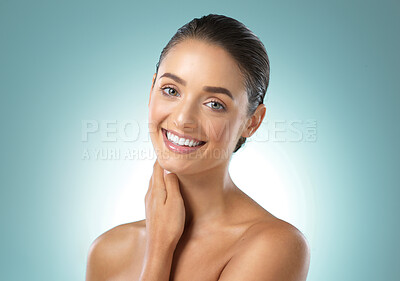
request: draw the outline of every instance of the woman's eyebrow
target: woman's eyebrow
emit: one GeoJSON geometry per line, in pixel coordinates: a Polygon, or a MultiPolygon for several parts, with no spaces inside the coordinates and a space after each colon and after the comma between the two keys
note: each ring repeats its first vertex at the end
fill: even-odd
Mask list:
{"type": "MultiPolygon", "coordinates": [[[[228,89],[221,87],[208,86],[204,86],[203,89],[205,91],[215,93],[221,93],[227,95],[233,100],[234,100],[234,98],[232,94],[228,89]]],[[[186,86],[187,82],[181,78],[174,74],[166,72],[160,76],[160,78],[165,77],[171,78],[172,79],[178,83],[183,85],[186,86]]]]}
{"type": "Polygon", "coordinates": [[[178,83],[182,84],[182,85],[186,86],[186,81],[176,75],[167,72],[165,73],[164,74],[160,76],[160,78],[164,77],[168,77],[174,80],[178,83]]]}

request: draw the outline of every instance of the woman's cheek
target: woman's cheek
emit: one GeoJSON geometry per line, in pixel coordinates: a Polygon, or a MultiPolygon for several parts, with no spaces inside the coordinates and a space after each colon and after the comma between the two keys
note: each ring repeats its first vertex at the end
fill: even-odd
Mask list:
{"type": "Polygon", "coordinates": [[[157,102],[154,100],[152,100],[149,105],[149,116],[148,120],[149,124],[148,125],[149,129],[149,133],[152,135],[157,133],[161,125],[162,119],[163,121],[163,115],[166,115],[160,110],[163,110],[161,105],[157,102]]]}
{"type": "Polygon", "coordinates": [[[209,139],[216,143],[220,143],[225,146],[227,142],[229,142],[231,135],[232,129],[229,120],[222,120],[214,121],[210,120],[207,125],[209,139]]]}
{"type": "Polygon", "coordinates": [[[155,99],[150,103],[149,110],[149,121],[151,122],[158,123],[165,119],[168,116],[168,112],[172,111],[171,110],[171,104],[155,99]]]}

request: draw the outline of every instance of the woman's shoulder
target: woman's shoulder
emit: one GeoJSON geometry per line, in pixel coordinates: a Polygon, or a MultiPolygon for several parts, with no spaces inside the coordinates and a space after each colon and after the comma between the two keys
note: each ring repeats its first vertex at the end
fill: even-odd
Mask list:
{"type": "Polygon", "coordinates": [[[92,243],[89,250],[87,265],[87,276],[87,280],[104,280],[121,271],[121,266],[123,266],[125,261],[129,259],[132,255],[132,251],[134,253],[141,250],[145,233],[145,220],[141,220],[133,222],[122,224],[114,227],[97,237],[92,243]]]}
{"type": "Polygon", "coordinates": [[[310,259],[309,246],[307,240],[301,231],[291,224],[281,219],[274,217],[268,216],[251,225],[242,236],[237,247],[234,255],[224,269],[219,280],[240,280],[241,274],[245,274],[239,269],[245,267],[251,268],[254,274],[267,276],[271,276],[271,280],[292,280],[288,276],[299,276],[298,280],[305,280],[308,270],[310,259]]]}
{"type": "Polygon", "coordinates": [[[100,248],[103,250],[107,250],[110,248],[114,248],[119,246],[123,247],[127,246],[136,240],[142,235],[145,228],[145,220],[142,220],[129,223],[121,224],[110,229],[102,234],[93,241],[91,248],[100,248]]]}
{"type": "Polygon", "coordinates": [[[258,204],[254,204],[257,206],[251,206],[255,209],[257,209],[255,219],[247,229],[243,235],[241,241],[244,246],[243,250],[247,251],[252,248],[257,249],[267,249],[283,253],[287,253],[291,252],[291,256],[295,256],[295,250],[299,255],[308,256],[309,247],[308,242],[304,234],[296,227],[290,223],[273,215],[258,204]]]}
{"type": "Polygon", "coordinates": [[[263,241],[267,243],[270,242],[273,244],[279,240],[283,242],[289,243],[294,241],[308,243],[305,237],[301,231],[293,225],[281,219],[274,217],[267,216],[263,219],[261,219],[253,224],[249,228],[245,233],[244,237],[250,241],[263,241]]]}

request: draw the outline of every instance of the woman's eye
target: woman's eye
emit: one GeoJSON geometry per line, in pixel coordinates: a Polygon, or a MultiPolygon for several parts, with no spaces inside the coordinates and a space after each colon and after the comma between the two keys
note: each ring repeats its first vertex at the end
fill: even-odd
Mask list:
{"type": "Polygon", "coordinates": [[[221,103],[220,103],[216,101],[211,101],[207,103],[207,105],[210,104],[210,106],[209,107],[213,109],[221,111],[226,109],[225,108],[221,103]]]}
{"type": "Polygon", "coordinates": [[[162,88],[163,95],[164,94],[168,96],[175,96],[179,95],[179,94],[175,88],[169,87],[166,87],[162,88]]]}

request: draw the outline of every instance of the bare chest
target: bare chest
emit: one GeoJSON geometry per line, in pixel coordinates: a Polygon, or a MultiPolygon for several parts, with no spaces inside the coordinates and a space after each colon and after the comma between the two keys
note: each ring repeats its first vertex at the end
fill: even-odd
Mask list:
{"type": "MultiPolygon", "coordinates": [[[[228,238],[225,241],[220,239],[216,240],[211,238],[200,241],[183,241],[178,244],[175,250],[171,266],[170,281],[217,281],[223,269],[231,257],[234,251],[234,241],[228,238]]],[[[135,253],[130,256],[113,277],[110,281],[139,280],[145,256],[145,247],[141,247],[136,249],[135,253]]]]}
{"type": "Polygon", "coordinates": [[[170,281],[183,281],[188,280],[197,281],[217,281],[223,269],[231,257],[233,252],[233,245],[227,241],[213,241],[209,240],[196,243],[197,242],[191,242],[185,245],[178,246],[175,251],[171,268],[170,281]]]}
{"type": "MultiPolygon", "coordinates": [[[[200,239],[195,239],[192,237],[182,237],[175,250],[171,266],[170,281],[217,281],[222,271],[232,256],[235,251],[237,243],[244,230],[239,231],[215,233],[204,236],[200,239]]],[[[144,243],[139,243],[143,246],[137,248],[136,253],[130,257],[129,265],[121,270],[119,276],[112,281],[133,280],[139,280],[145,256],[145,250],[144,243]]]]}

